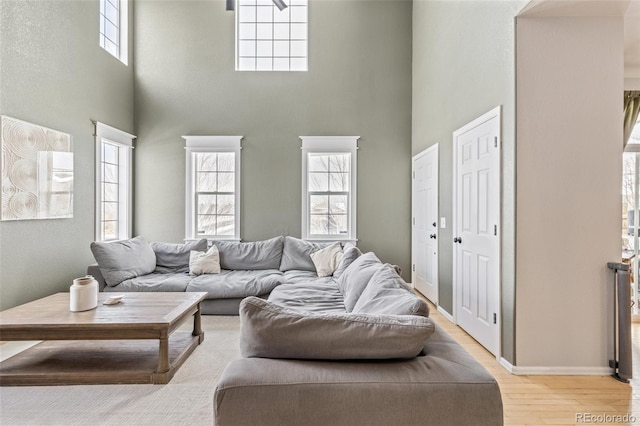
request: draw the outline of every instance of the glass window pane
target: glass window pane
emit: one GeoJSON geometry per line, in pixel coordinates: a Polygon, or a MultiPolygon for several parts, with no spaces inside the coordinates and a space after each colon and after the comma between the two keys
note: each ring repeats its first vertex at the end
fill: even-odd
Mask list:
{"type": "MultiPolygon", "coordinates": [[[[275,57],[283,57],[287,58],[286,62],[286,66],[288,69],[289,63],[288,59],[289,53],[289,44],[291,44],[287,41],[276,41],[274,42],[273,43],[273,53],[275,57]]],[[[281,65],[279,64],[279,66],[283,66],[281,65]]]]}
{"type": "Polygon", "coordinates": [[[274,58],[273,63],[273,70],[276,71],[288,71],[290,67],[289,64],[289,59],[288,57],[286,58],[274,58]]]}
{"type": "Polygon", "coordinates": [[[256,4],[256,0],[237,0],[238,4],[242,6],[251,6],[251,5],[255,6],[256,4]]]}
{"type": "Polygon", "coordinates": [[[257,22],[272,22],[273,20],[273,15],[272,17],[273,9],[273,4],[272,4],[268,6],[258,6],[257,9],[256,18],[257,22]]]}
{"type": "Polygon", "coordinates": [[[330,170],[333,172],[350,172],[350,154],[346,154],[337,154],[331,155],[330,162],[330,170]]]}
{"type": "Polygon", "coordinates": [[[254,41],[241,41],[240,40],[238,50],[239,48],[239,55],[242,56],[255,56],[256,54],[256,42],[254,41]]]}
{"type": "Polygon", "coordinates": [[[348,234],[347,223],[347,215],[331,215],[329,218],[329,234],[333,235],[344,234],[348,234]]]}
{"type": "Polygon", "coordinates": [[[117,202],[118,200],[118,189],[119,185],[116,183],[117,184],[104,183],[103,186],[103,201],[117,202]]]}
{"type": "Polygon", "coordinates": [[[256,56],[263,57],[272,57],[273,55],[273,45],[271,40],[267,41],[259,41],[257,42],[256,51],[256,56]]]}
{"type": "Polygon", "coordinates": [[[197,206],[197,213],[200,215],[206,214],[207,215],[211,215],[216,213],[216,195],[208,195],[198,194],[197,201],[198,199],[197,206]]]}
{"type": "Polygon", "coordinates": [[[324,215],[311,215],[310,220],[310,234],[315,235],[329,235],[329,221],[328,216],[324,215]]]}
{"type": "Polygon", "coordinates": [[[106,240],[114,240],[118,238],[118,222],[114,221],[105,221],[103,222],[102,223],[102,227],[103,239],[106,240]]]}
{"type": "Polygon", "coordinates": [[[300,6],[290,6],[289,8],[290,10],[291,22],[301,22],[303,23],[307,21],[307,11],[306,7],[300,6]]]}
{"type": "Polygon", "coordinates": [[[217,153],[196,153],[196,171],[217,171],[217,153]]]}
{"type": "Polygon", "coordinates": [[[105,182],[114,183],[118,183],[118,175],[119,177],[118,170],[118,166],[116,165],[108,164],[104,163],[103,166],[103,181],[105,182]]]}
{"type": "Polygon", "coordinates": [[[271,71],[273,66],[272,62],[272,58],[257,58],[256,61],[256,70],[267,71],[271,71]]]}
{"type": "Polygon", "coordinates": [[[307,58],[294,58],[292,57],[290,61],[290,70],[293,71],[307,71],[307,58]]]}
{"type": "Polygon", "coordinates": [[[313,215],[321,214],[325,214],[325,215],[329,213],[329,196],[325,195],[310,195],[310,213],[313,215]]]}
{"type": "Polygon", "coordinates": [[[235,173],[231,172],[218,172],[218,187],[217,192],[235,192],[235,173]]]}
{"type": "Polygon", "coordinates": [[[256,20],[256,7],[254,6],[241,6],[239,9],[239,21],[242,22],[255,22],[256,20]]]}
{"type": "Polygon", "coordinates": [[[323,154],[309,154],[309,163],[308,165],[309,171],[318,171],[329,172],[329,155],[323,154]]]}
{"type": "Polygon", "coordinates": [[[329,182],[329,191],[336,192],[349,192],[349,181],[350,173],[330,173],[329,182]]]}
{"type": "Polygon", "coordinates": [[[199,192],[215,192],[217,187],[217,173],[213,172],[201,172],[197,174],[196,191],[199,192]]]}
{"type": "Polygon", "coordinates": [[[198,235],[216,235],[216,215],[197,215],[197,224],[196,231],[198,235]]]}
{"type": "Polygon", "coordinates": [[[272,28],[273,28],[272,24],[266,24],[260,23],[262,24],[257,24],[256,28],[257,32],[256,33],[257,37],[255,38],[259,39],[266,40],[271,40],[272,38],[272,28]]]}
{"type": "Polygon", "coordinates": [[[329,212],[332,214],[346,214],[348,207],[347,202],[348,204],[347,196],[343,195],[329,195],[329,212]]]}
{"type": "Polygon", "coordinates": [[[110,221],[117,220],[118,218],[118,203],[116,202],[104,202],[102,203],[103,209],[103,220],[110,221]]]}
{"type": "Polygon", "coordinates": [[[251,23],[243,23],[239,24],[239,39],[255,39],[256,35],[256,29],[255,24],[251,23]]]}
{"type": "Polygon", "coordinates": [[[289,40],[289,24],[275,24],[274,27],[274,39],[277,40],[289,40]]]}
{"type": "Polygon", "coordinates": [[[313,172],[309,174],[309,180],[308,178],[309,183],[308,188],[309,186],[309,191],[314,192],[327,192],[329,189],[329,173],[319,172],[313,172]]]}
{"type": "Polygon", "coordinates": [[[254,71],[256,68],[256,59],[253,57],[249,58],[239,58],[238,63],[238,70],[245,71],[254,71]]]}
{"type": "Polygon", "coordinates": [[[307,54],[307,42],[305,41],[291,41],[291,56],[300,57],[306,56],[307,54]]]}
{"type": "Polygon", "coordinates": [[[218,195],[218,202],[217,209],[216,213],[220,215],[233,215],[235,210],[234,207],[235,203],[235,199],[234,195],[218,195]]]}
{"type": "Polygon", "coordinates": [[[113,164],[117,164],[118,162],[118,147],[114,145],[106,143],[102,143],[103,149],[103,157],[102,161],[107,162],[113,164]]]}
{"type": "MultiPolygon", "coordinates": [[[[288,7],[281,11],[276,7],[277,8],[273,8],[273,18],[274,22],[289,22],[290,14],[290,8],[288,7]]],[[[288,4],[288,0],[284,0],[286,1],[284,2],[288,4]]]]}
{"type": "Polygon", "coordinates": [[[273,5],[273,1],[271,0],[257,0],[257,5],[262,6],[267,6],[272,7],[273,5]]]}
{"type": "Polygon", "coordinates": [[[291,39],[298,40],[306,40],[307,38],[307,24],[297,23],[293,23],[295,24],[291,24],[291,39]]]}
{"type": "Polygon", "coordinates": [[[217,218],[217,235],[224,236],[233,236],[235,233],[235,227],[234,220],[235,220],[234,216],[220,215],[217,218]]]}

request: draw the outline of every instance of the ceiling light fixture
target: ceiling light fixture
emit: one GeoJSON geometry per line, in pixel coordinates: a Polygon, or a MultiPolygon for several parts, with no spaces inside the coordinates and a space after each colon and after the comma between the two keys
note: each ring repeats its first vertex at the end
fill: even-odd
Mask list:
{"type": "Polygon", "coordinates": [[[285,4],[283,0],[273,0],[273,2],[278,8],[281,11],[288,7],[287,4],[285,4]]]}

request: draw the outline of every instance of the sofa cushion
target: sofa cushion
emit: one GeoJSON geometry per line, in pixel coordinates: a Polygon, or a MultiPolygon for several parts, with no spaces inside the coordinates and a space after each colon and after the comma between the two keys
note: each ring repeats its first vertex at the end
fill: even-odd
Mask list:
{"type": "Polygon", "coordinates": [[[380,267],[375,272],[361,294],[352,310],[353,313],[366,314],[407,315],[412,315],[429,316],[429,305],[422,299],[417,296],[409,286],[397,273],[393,265],[385,264],[380,267]]]}
{"type": "Polygon", "coordinates": [[[156,256],[150,244],[140,236],[134,238],[120,241],[106,242],[95,242],[91,243],[90,247],[95,259],[108,286],[116,286],[125,280],[152,273],[156,267],[156,256]]]}
{"type": "Polygon", "coordinates": [[[107,286],[104,290],[106,292],[184,292],[192,277],[185,273],[153,273],[126,280],[114,287],[107,286]]]}
{"type": "Polygon", "coordinates": [[[151,242],[151,246],[156,256],[156,272],[174,272],[180,269],[186,269],[189,263],[190,251],[206,252],[208,246],[206,237],[198,241],[194,241],[183,244],[159,242],[151,242]]]}
{"type": "Polygon", "coordinates": [[[333,274],[334,279],[339,279],[342,275],[348,266],[356,259],[362,255],[360,249],[351,243],[346,243],[343,249],[343,255],[336,269],[333,274]]]}
{"type": "Polygon", "coordinates": [[[343,256],[342,248],[340,243],[337,242],[326,247],[311,253],[310,258],[311,258],[319,277],[325,277],[332,276],[335,270],[339,264],[343,256]]]}
{"type": "Polygon", "coordinates": [[[372,277],[376,271],[382,267],[383,265],[373,252],[368,252],[359,257],[351,263],[340,277],[337,282],[338,287],[345,299],[345,307],[347,312],[351,312],[357,301],[372,277]]]}
{"type": "Polygon", "coordinates": [[[284,279],[282,272],[276,270],[238,270],[232,271],[222,269],[219,274],[206,274],[193,277],[189,283],[186,291],[197,292],[208,292],[207,299],[213,299],[236,298],[250,296],[259,296],[269,294],[274,288],[282,283],[284,279]]]}
{"type": "Polygon", "coordinates": [[[427,339],[434,332],[434,324],[429,318],[416,316],[398,316],[355,314],[317,314],[281,307],[259,298],[250,297],[243,300],[240,306],[241,329],[240,334],[240,348],[242,357],[251,357],[340,360],[345,359],[386,359],[413,358],[420,353],[427,339]]]}
{"type": "Polygon", "coordinates": [[[189,265],[189,275],[194,276],[205,274],[219,274],[221,270],[220,265],[220,259],[218,249],[215,245],[213,245],[207,252],[193,251],[190,252],[189,265]]]}
{"type": "Polygon", "coordinates": [[[312,260],[310,255],[315,252],[331,245],[333,243],[315,243],[306,241],[292,237],[286,236],[284,239],[284,247],[282,255],[282,261],[280,265],[280,271],[296,270],[300,270],[316,272],[316,268],[312,260]]]}
{"type": "Polygon", "coordinates": [[[307,281],[303,283],[290,284],[286,283],[277,287],[272,291],[267,300],[272,303],[286,308],[299,309],[311,312],[330,312],[345,313],[344,300],[336,285],[335,281],[327,277],[328,278],[317,278],[312,281],[307,281]]]}
{"type": "Polygon", "coordinates": [[[252,242],[215,241],[214,243],[218,248],[220,255],[220,263],[222,269],[233,270],[259,270],[278,269],[281,263],[283,248],[283,237],[279,236],[268,240],[252,242]]]}

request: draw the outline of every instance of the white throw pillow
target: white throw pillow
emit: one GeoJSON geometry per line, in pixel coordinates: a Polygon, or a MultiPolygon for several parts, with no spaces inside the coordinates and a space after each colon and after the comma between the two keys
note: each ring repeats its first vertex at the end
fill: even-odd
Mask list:
{"type": "Polygon", "coordinates": [[[193,276],[204,274],[216,274],[220,273],[220,260],[218,248],[214,245],[206,252],[194,251],[190,251],[189,266],[189,274],[193,276]]]}
{"type": "Polygon", "coordinates": [[[310,256],[314,264],[319,277],[324,277],[331,276],[338,266],[343,256],[343,252],[340,243],[338,242],[319,250],[311,254],[310,256]]]}

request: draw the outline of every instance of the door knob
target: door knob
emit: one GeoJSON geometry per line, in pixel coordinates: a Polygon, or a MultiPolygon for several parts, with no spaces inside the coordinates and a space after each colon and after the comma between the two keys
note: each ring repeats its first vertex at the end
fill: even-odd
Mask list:
{"type": "Polygon", "coordinates": [[[432,224],[433,227],[436,227],[437,225],[436,221],[435,223],[434,221],[432,224]]]}
{"type": "Polygon", "coordinates": [[[453,241],[455,242],[453,243],[460,243],[460,244],[462,243],[462,239],[457,237],[455,237],[453,241]]]}
{"type": "Polygon", "coordinates": [[[430,234],[430,238],[432,239],[436,239],[436,234],[430,234]]]}

